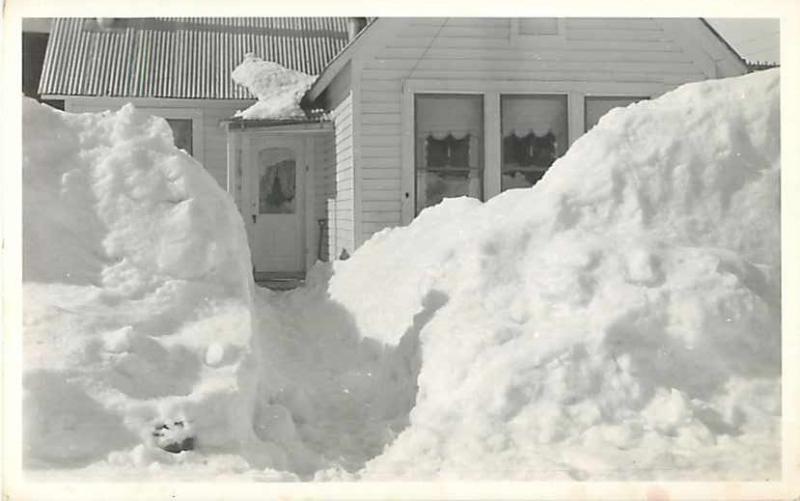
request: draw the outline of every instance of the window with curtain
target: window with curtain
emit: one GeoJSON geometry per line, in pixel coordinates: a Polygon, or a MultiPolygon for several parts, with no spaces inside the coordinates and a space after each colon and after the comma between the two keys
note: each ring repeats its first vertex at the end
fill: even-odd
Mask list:
{"type": "Polygon", "coordinates": [[[259,192],[258,196],[259,206],[259,214],[270,214],[295,213],[296,169],[296,160],[294,151],[288,148],[273,148],[261,149],[258,153],[259,192]]]}
{"type": "Polygon", "coordinates": [[[189,155],[193,155],[193,128],[192,119],[187,119],[165,118],[172,130],[175,146],[186,151],[189,155]]]}
{"type": "Polygon", "coordinates": [[[600,118],[614,108],[627,106],[638,101],[649,99],[648,97],[614,97],[592,96],[585,98],[585,131],[589,130],[597,124],[600,118]]]}
{"type": "Polygon", "coordinates": [[[567,95],[502,95],[501,100],[502,166],[501,190],[529,187],[539,181],[556,159],[565,153],[568,145],[567,106],[567,95]]]}
{"type": "Polygon", "coordinates": [[[469,196],[481,199],[483,194],[483,95],[471,95],[416,94],[415,99],[415,133],[416,213],[429,206],[437,204],[447,197],[469,196]]]}

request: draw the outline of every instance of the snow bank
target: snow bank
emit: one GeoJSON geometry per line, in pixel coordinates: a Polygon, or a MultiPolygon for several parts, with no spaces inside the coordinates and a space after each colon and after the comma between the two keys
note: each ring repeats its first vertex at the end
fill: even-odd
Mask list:
{"type": "MultiPolygon", "coordinates": [[[[740,78],[687,85],[660,98],[611,112],[563,156],[534,188],[508,191],[484,204],[471,199],[451,199],[424,211],[410,226],[380,232],[345,261],[312,270],[306,287],[286,294],[253,289],[244,225],[232,202],[196,162],[174,147],[168,124],[125,107],[117,113],[70,115],[27,101],[24,106],[24,210],[25,461],[29,468],[81,468],[85,474],[128,478],[220,476],[267,480],[328,479],[653,479],[704,478],[771,479],[779,475],[780,376],[779,73],[771,70],[740,78]]],[[[278,70],[274,81],[244,70],[252,85],[286,89],[301,81],[278,70]]]]}
{"type": "Polygon", "coordinates": [[[24,351],[24,459],[29,468],[71,468],[107,461],[147,466],[151,461],[175,462],[181,451],[239,451],[239,442],[252,437],[248,418],[251,398],[244,377],[251,332],[252,285],[249,253],[242,221],[231,201],[199,163],[175,147],[167,122],[137,112],[129,105],[116,112],[77,115],[62,113],[28,99],[23,103],[24,351]]]}
{"type": "Polygon", "coordinates": [[[368,240],[348,261],[337,262],[329,288],[331,298],[349,313],[362,336],[382,342],[389,349],[414,334],[421,350],[417,397],[408,428],[360,473],[365,479],[428,478],[499,479],[774,478],[779,474],[780,372],[779,79],[777,70],[732,79],[689,84],[659,98],[612,111],[561,158],[534,188],[508,191],[484,204],[471,199],[452,199],[426,210],[409,226],[385,231],[368,240]],[[426,324],[419,325],[419,313],[428,311],[426,324]]]}
{"type": "Polygon", "coordinates": [[[295,70],[288,69],[277,63],[264,60],[250,53],[245,56],[245,60],[235,68],[231,75],[235,82],[249,89],[258,99],[257,103],[242,111],[238,111],[235,116],[247,119],[280,119],[305,118],[305,113],[300,106],[301,100],[316,78],[295,70]]]}

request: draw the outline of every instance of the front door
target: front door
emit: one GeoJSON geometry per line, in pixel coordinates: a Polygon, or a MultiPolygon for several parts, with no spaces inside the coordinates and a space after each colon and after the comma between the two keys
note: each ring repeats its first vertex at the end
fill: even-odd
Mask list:
{"type": "Polygon", "coordinates": [[[301,139],[274,137],[255,137],[252,144],[250,193],[251,197],[251,250],[255,273],[292,273],[305,271],[304,244],[304,197],[305,165],[301,139]]]}

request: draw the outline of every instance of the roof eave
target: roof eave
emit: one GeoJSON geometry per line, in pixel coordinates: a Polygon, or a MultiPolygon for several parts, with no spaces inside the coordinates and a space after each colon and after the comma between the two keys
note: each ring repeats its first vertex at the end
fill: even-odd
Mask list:
{"type": "Polygon", "coordinates": [[[326,66],[306,93],[303,99],[311,103],[318,98],[336,76],[346,65],[351,59],[366,38],[365,34],[369,31],[374,31],[374,25],[381,22],[382,18],[375,18],[370,21],[326,66]]]}
{"type": "Polygon", "coordinates": [[[746,72],[748,71],[748,66],[747,62],[727,41],[711,24],[706,18],[700,17],[699,19],[724,46],[730,51],[741,65],[743,70],[746,72]]]}
{"type": "Polygon", "coordinates": [[[245,119],[238,117],[232,118],[223,120],[219,123],[228,127],[229,129],[234,128],[242,129],[260,127],[275,127],[295,125],[317,126],[314,128],[326,129],[331,127],[331,122],[326,119],[245,119]]]}

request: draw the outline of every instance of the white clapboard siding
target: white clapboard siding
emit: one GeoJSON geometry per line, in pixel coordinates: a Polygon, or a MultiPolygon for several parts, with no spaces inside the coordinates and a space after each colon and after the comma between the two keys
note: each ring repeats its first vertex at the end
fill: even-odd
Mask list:
{"type": "MultiPolygon", "coordinates": [[[[563,83],[564,93],[571,92],[570,104],[582,103],[583,95],[601,95],[614,88],[618,93],[637,88],[668,89],[686,82],[701,80],[711,76],[708,61],[683,47],[683,43],[663,20],[644,18],[572,18],[559,20],[559,36],[530,36],[517,33],[515,20],[504,18],[414,18],[401,20],[394,30],[377,42],[360,62],[359,71],[351,75],[356,84],[360,117],[358,170],[361,189],[360,215],[361,241],[386,227],[401,224],[402,171],[404,163],[403,154],[403,89],[407,81],[437,82],[457,92],[460,83],[469,81],[472,89],[496,90],[498,81],[532,93],[556,89],[563,83]]],[[[571,121],[583,120],[582,111],[572,109],[569,116],[571,121]]],[[[583,124],[571,123],[571,130],[583,131],[583,124]]]]}
{"type": "Polygon", "coordinates": [[[328,226],[328,252],[331,259],[339,257],[344,248],[351,255],[355,247],[354,222],[355,218],[354,207],[354,188],[353,133],[352,92],[348,94],[333,111],[332,115],[335,131],[333,149],[335,153],[335,162],[326,192],[328,195],[326,199],[328,226]]]}

